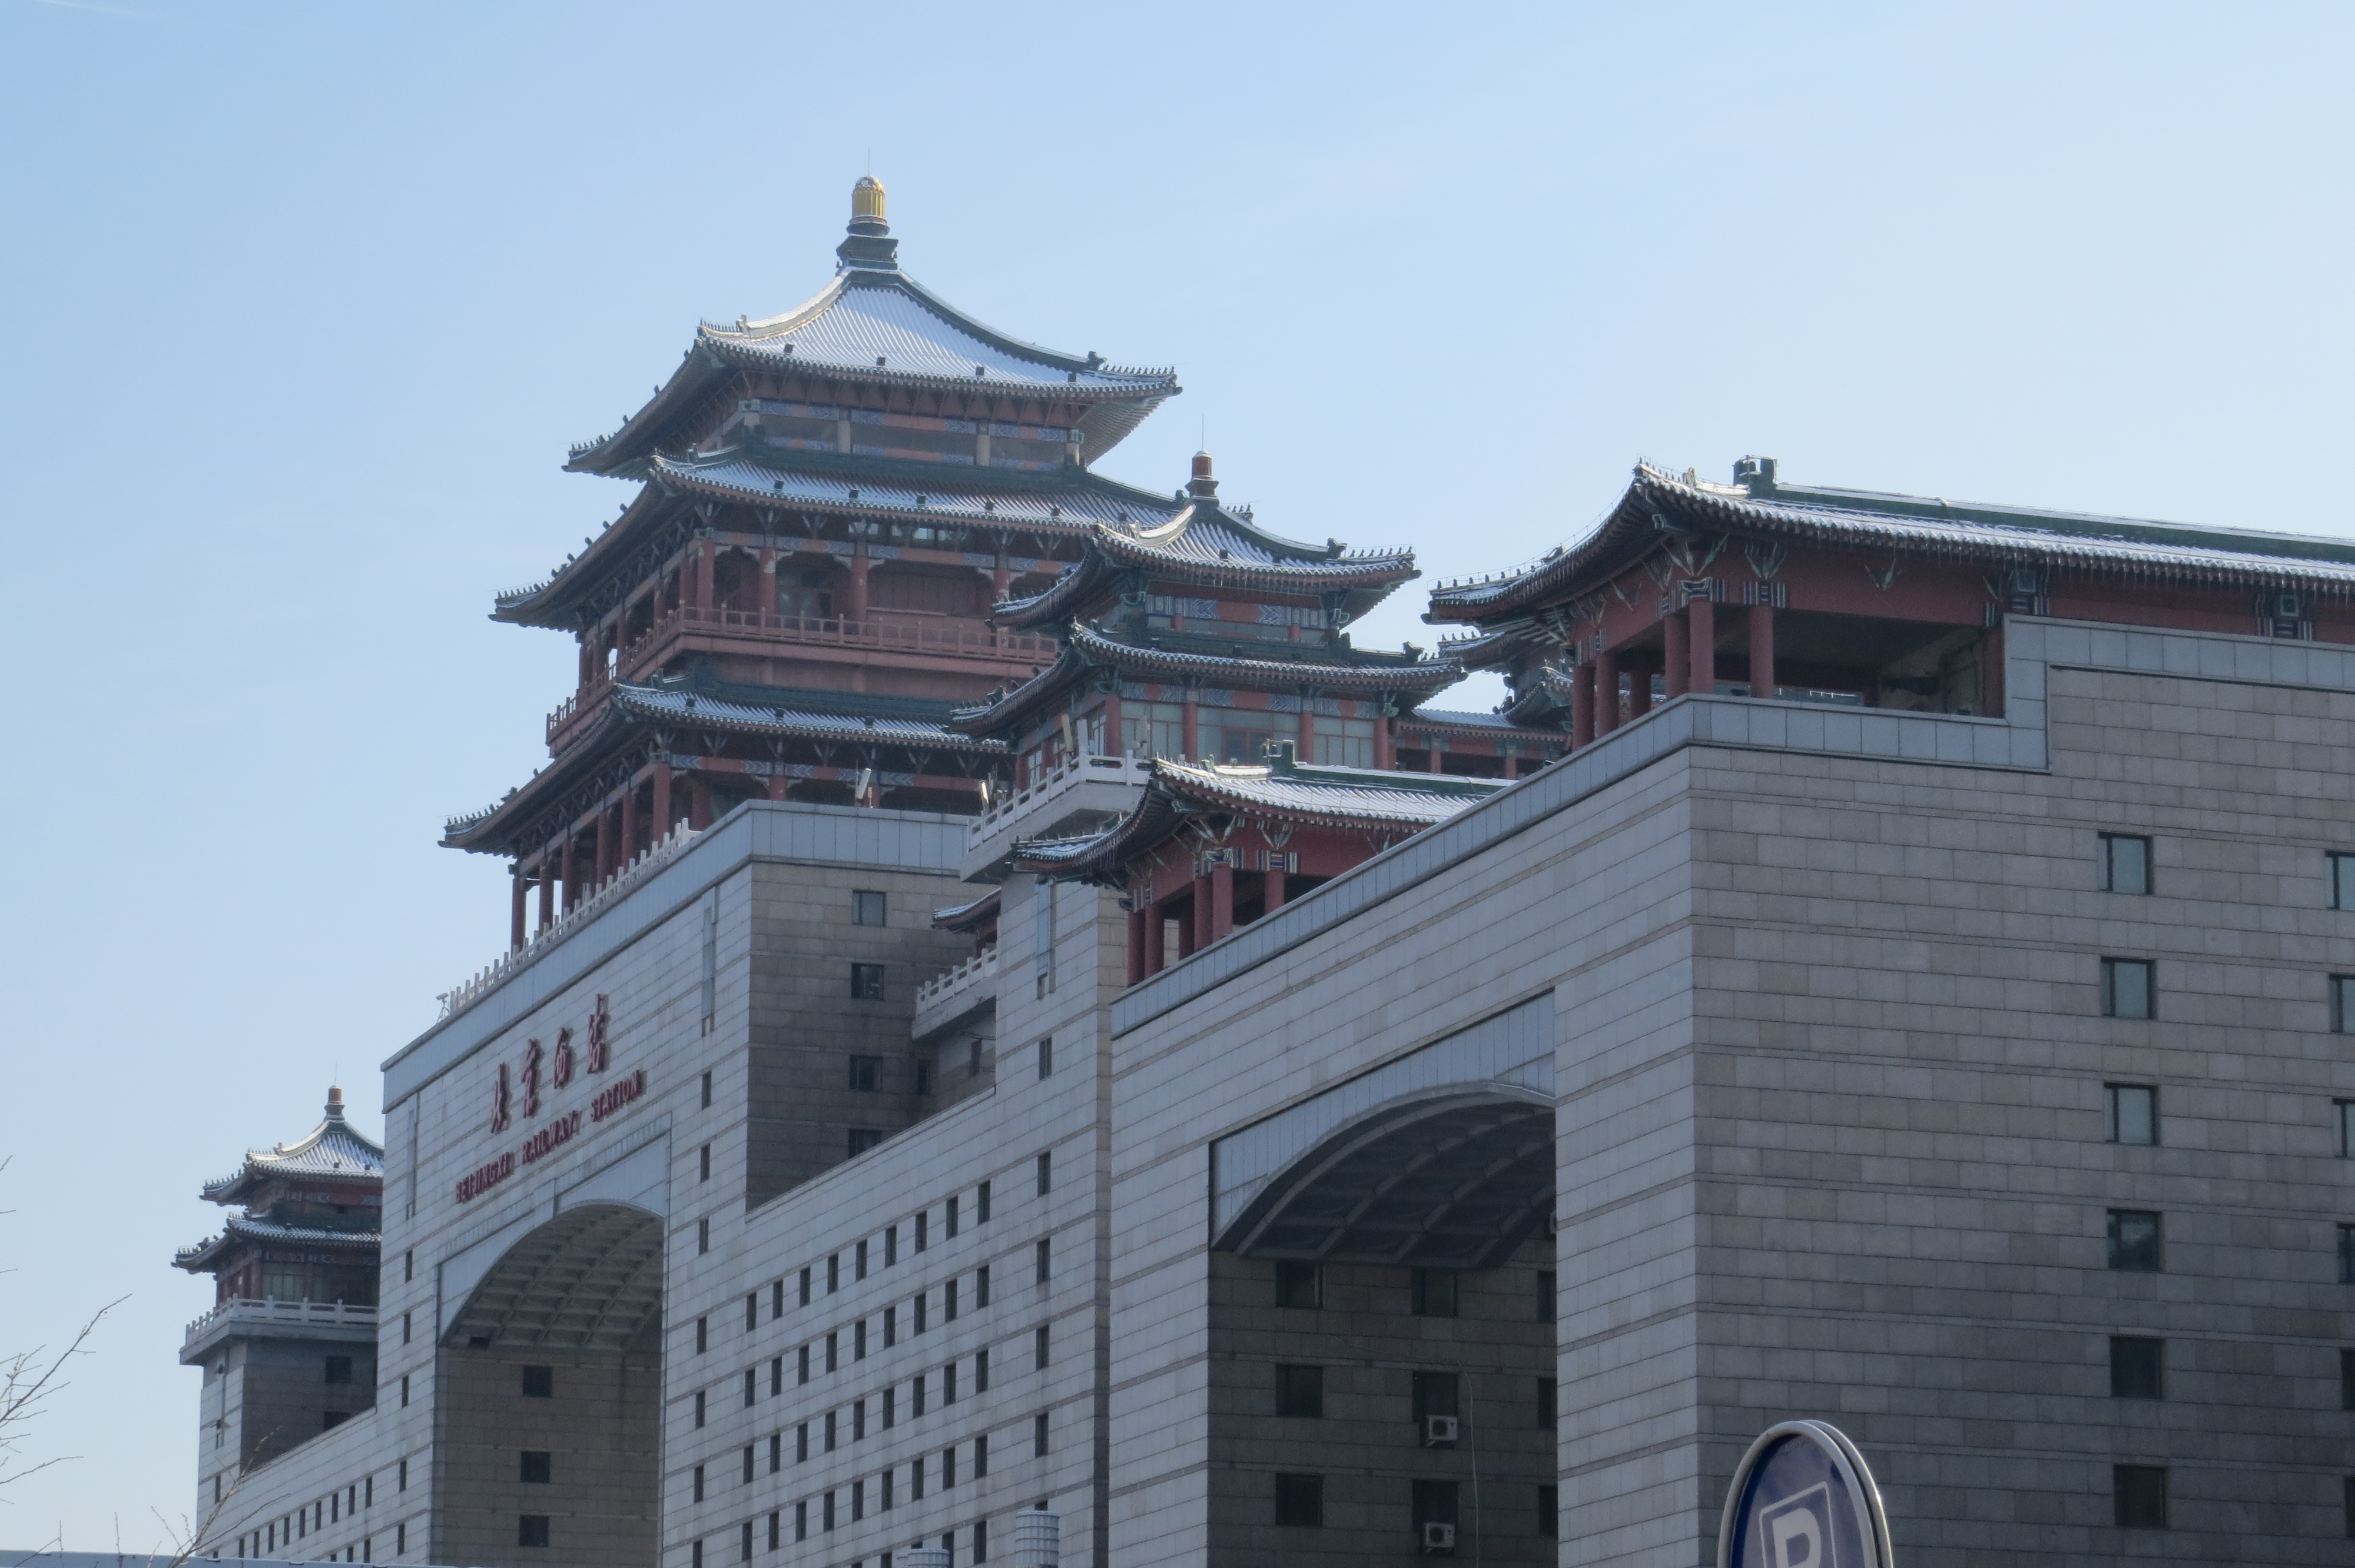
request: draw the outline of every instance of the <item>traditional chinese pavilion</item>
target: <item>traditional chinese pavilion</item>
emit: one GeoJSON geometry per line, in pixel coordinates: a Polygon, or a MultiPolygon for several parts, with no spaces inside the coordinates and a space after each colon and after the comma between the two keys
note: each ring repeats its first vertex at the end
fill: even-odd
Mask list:
{"type": "Polygon", "coordinates": [[[385,1150],[346,1122],[340,1089],[330,1087],[322,1122],[301,1139],[249,1153],[238,1171],[200,1189],[208,1201],[234,1209],[221,1233],[175,1255],[176,1266],[216,1278],[216,1305],[188,1330],[180,1360],[205,1368],[204,1410],[212,1446],[234,1449],[245,1467],[335,1425],[374,1403],[385,1150]]]}
{"type": "Polygon", "coordinates": [[[956,715],[956,728],[1000,742],[1017,754],[1017,787],[1027,787],[1074,756],[1123,755],[1260,764],[1278,740],[1319,764],[1385,770],[1398,766],[1392,720],[1463,675],[1459,664],[1411,647],[1396,652],[1354,649],[1346,627],[1416,574],[1412,551],[1297,545],[1260,529],[1248,511],[1221,506],[1209,456],[1197,453],[1190,482],[1157,513],[1089,523],[1075,566],[1039,591],[1008,599],[995,609],[996,627],[1053,637],[1060,652],[1048,668],[956,715]]]}
{"type": "Polygon", "coordinates": [[[577,689],[547,720],[550,762],[491,809],[450,821],[444,842],[514,862],[513,944],[527,940],[527,891],[538,887],[543,929],[683,821],[698,829],[751,795],[969,812],[1010,768],[1003,741],[947,724],[953,711],[1057,662],[1057,645],[1040,628],[990,624],[992,603],[1039,595],[1082,556],[1097,527],[1167,528],[1188,504],[1100,478],[1090,466],[1178,387],[1173,374],[1040,348],[1001,334],[946,303],[900,270],[879,183],[860,180],[834,281],[807,303],[772,318],[703,324],[669,377],[614,432],[573,450],[568,469],[630,482],[632,498],[540,585],[498,596],[494,620],[567,630],[581,644],[577,689]]]}
{"type": "Polygon", "coordinates": [[[1504,787],[1499,780],[1299,764],[1289,739],[1273,745],[1262,766],[1155,758],[1142,798],[1124,818],[1096,833],[1023,845],[1013,868],[1050,879],[1082,881],[1122,890],[1128,913],[1128,983],[1135,984],[1427,827],[1444,821],[1504,787]]]}
{"type": "Polygon", "coordinates": [[[2011,613],[2305,640],[2355,641],[2355,550],[2330,541],[1782,482],[1773,459],[1743,458],[1727,485],[1639,465],[1625,494],[1590,535],[1517,571],[1438,588],[1425,620],[1474,629],[1442,646],[1466,666],[1501,671],[1512,694],[1501,715],[1522,726],[1568,726],[1574,745],[1584,745],[1669,698],[1696,691],[1838,705],[2002,715],[2004,616],[2011,613]]]}

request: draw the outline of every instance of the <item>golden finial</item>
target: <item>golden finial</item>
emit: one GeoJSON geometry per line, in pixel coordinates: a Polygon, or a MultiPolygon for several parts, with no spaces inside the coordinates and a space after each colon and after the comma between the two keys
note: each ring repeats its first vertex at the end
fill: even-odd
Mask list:
{"type": "Polygon", "coordinates": [[[886,193],[883,185],[869,175],[861,177],[854,186],[852,221],[869,220],[880,223],[886,220],[885,207],[886,193]]]}

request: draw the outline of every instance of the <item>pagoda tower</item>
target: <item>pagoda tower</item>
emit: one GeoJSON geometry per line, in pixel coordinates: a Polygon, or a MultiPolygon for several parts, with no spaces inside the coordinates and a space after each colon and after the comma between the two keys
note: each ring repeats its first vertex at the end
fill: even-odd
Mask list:
{"type": "Polygon", "coordinates": [[[993,602],[1038,597],[1078,561],[1096,526],[1165,528],[1189,505],[1100,478],[1091,466],[1179,387],[1173,373],[1040,348],[996,331],[948,304],[901,270],[879,182],[859,180],[833,281],[806,303],[777,316],[701,325],[669,378],[612,433],[573,449],[567,470],[629,482],[631,499],[541,584],[497,596],[493,620],[569,631],[580,645],[577,688],[548,718],[549,763],[489,809],[448,822],[445,844],[513,863],[512,945],[518,949],[683,824],[699,830],[748,797],[972,813],[1012,769],[1005,742],[948,724],[953,712],[1057,662],[1056,643],[1041,629],[990,623],[993,602]]]}
{"type": "Polygon", "coordinates": [[[233,1209],[221,1233],[176,1255],[175,1266],[216,1279],[216,1306],[189,1327],[179,1359],[205,1372],[199,1470],[218,1494],[220,1476],[234,1476],[374,1404],[385,1150],[346,1122],[340,1089],[330,1087],[323,1121],[299,1140],[249,1152],[238,1171],[199,1190],[206,1200],[233,1209]]]}

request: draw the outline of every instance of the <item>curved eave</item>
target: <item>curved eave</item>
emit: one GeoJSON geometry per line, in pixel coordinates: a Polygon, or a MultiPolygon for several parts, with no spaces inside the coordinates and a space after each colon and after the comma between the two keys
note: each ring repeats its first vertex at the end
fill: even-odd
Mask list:
{"type": "Polygon", "coordinates": [[[980,705],[954,712],[948,723],[956,730],[978,736],[1008,727],[1019,715],[1086,675],[1091,667],[1068,641],[1060,647],[1055,661],[1046,668],[996,699],[980,705]]]}
{"type": "Polygon", "coordinates": [[[1006,755],[1004,745],[946,729],[913,733],[913,720],[884,720],[869,726],[845,715],[807,715],[789,709],[771,709],[768,717],[748,712],[749,705],[698,699],[691,707],[677,708],[627,686],[618,686],[608,699],[623,717],[646,725],[692,728],[698,732],[843,741],[916,748],[943,748],[976,755],[1006,755]]]}
{"type": "Polygon", "coordinates": [[[697,345],[732,367],[759,373],[792,375],[815,382],[863,384],[876,387],[965,395],[975,393],[1040,401],[1102,405],[1144,400],[1159,401],[1182,391],[1172,372],[1125,383],[1034,381],[960,376],[838,363],[746,342],[721,328],[699,327],[697,345]]]}
{"type": "MultiPolygon", "coordinates": [[[[1427,622],[1488,621],[1558,602],[1623,569],[1648,551],[1668,513],[1693,530],[1716,529],[1919,558],[1998,563],[2030,562],[2094,577],[2208,587],[2300,588],[2355,599],[2355,562],[2228,548],[2241,539],[2158,524],[1964,507],[1913,498],[1889,497],[1887,512],[1699,488],[1641,464],[1623,498],[1587,537],[1529,571],[1491,582],[1445,586],[1433,591],[1427,622]]],[[[2336,542],[2284,535],[2284,548],[2328,550],[2336,542]]]]}
{"type": "Polygon", "coordinates": [[[932,924],[935,929],[957,933],[970,933],[1000,913],[1003,888],[994,885],[982,896],[968,903],[934,911],[932,924]]]}
{"type": "Polygon", "coordinates": [[[706,346],[699,342],[646,402],[614,431],[572,449],[563,467],[566,471],[609,475],[652,452],[678,417],[691,410],[716,386],[736,373],[736,367],[714,353],[699,352],[706,346]]]}
{"type": "MultiPolygon", "coordinates": [[[[1219,589],[1312,597],[1341,591],[1351,595],[1350,614],[1362,615],[1400,585],[1418,576],[1411,552],[1332,562],[1257,562],[1209,560],[1153,548],[1149,543],[1102,524],[1091,526],[1089,557],[1047,589],[1025,599],[1002,601],[991,613],[996,623],[1018,629],[1094,613],[1117,591],[1121,577],[1131,572],[1148,572],[1157,578],[1219,589]]],[[[1195,511],[1190,506],[1172,525],[1191,521],[1195,511]]]]}
{"type": "Polygon", "coordinates": [[[1460,718],[1422,712],[1409,712],[1392,722],[1394,729],[1403,732],[1433,732],[1469,738],[1508,738],[1525,740],[1542,745],[1560,745],[1563,737],[1558,727],[1527,726],[1499,713],[1496,722],[1482,722],[1476,718],[1460,718]]]}
{"type": "Polygon", "coordinates": [[[1103,637],[1089,626],[1074,626],[1069,643],[1092,663],[1119,669],[1196,677],[1217,675],[1237,680],[1255,689],[1312,685],[1323,690],[1362,693],[1436,691],[1462,678],[1463,669],[1451,661],[1430,659],[1379,663],[1328,663],[1199,654],[1132,645],[1103,637]]]}
{"type": "Polygon", "coordinates": [[[661,486],[649,483],[571,560],[553,569],[545,581],[531,588],[497,595],[489,619],[505,623],[571,629],[570,612],[595,589],[617,557],[624,559],[647,527],[657,524],[677,498],[661,486]]]}

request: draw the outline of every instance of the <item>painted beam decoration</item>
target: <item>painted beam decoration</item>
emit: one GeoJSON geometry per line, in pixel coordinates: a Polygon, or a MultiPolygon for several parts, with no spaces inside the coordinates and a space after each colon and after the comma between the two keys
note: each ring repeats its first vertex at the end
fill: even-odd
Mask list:
{"type": "Polygon", "coordinates": [[[1796,1420],[1771,1426],[1753,1443],[1735,1470],[1724,1505],[1716,1562],[1719,1568],[1893,1568],[1888,1526],[1877,1486],[1860,1452],[1840,1430],[1818,1420],[1796,1420]]]}

